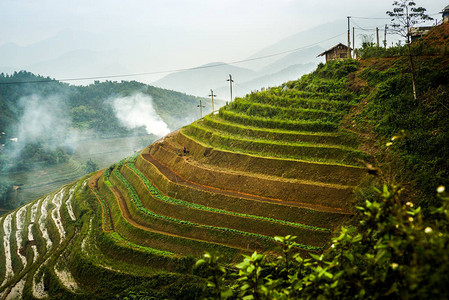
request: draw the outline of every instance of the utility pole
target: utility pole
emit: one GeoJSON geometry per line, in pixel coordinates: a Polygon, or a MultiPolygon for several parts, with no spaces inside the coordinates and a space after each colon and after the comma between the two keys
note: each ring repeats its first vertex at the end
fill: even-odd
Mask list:
{"type": "Polygon", "coordinates": [[[216,94],[215,96],[212,89],[210,89],[211,94],[209,96],[211,97],[212,101],[212,113],[214,113],[214,97],[216,97],[216,94]]]}
{"type": "Polygon", "coordinates": [[[202,105],[202,101],[200,99],[200,104],[196,106],[200,108],[200,118],[202,118],[202,108],[206,106],[204,106],[202,105]]]}
{"type": "Polygon", "coordinates": [[[347,18],[348,20],[348,52],[347,57],[350,58],[351,58],[351,54],[350,45],[351,45],[350,40],[350,18],[352,17],[348,16],[347,18]]]}
{"type": "Polygon", "coordinates": [[[389,26],[385,25],[384,34],[384,48],[388,47],[387,46],[387,31],[388,27],[389,26]]]}
{"type": "Polygon", "coordinates": [[[356,28],[352,27],[352,39],[353,43],[352,44],[354,50],[353,54],[354,52],[354,58],[355,56],[355,29],[356,28]]]}
{"type": "Polygon", "coordinates": [[[376,27],[377,42],[377,47],[380,47],[379,40],[379,29],[380,28],[376,27]]]}
{"type": "Polygon", "coordinates": [[[232,94],[232,83],[233,81],[232,76],[233,75],[229,74],[229,78],[230,79],[226,80],[230,82],[230,101],[231,103],[233,99],[232,94]]]}

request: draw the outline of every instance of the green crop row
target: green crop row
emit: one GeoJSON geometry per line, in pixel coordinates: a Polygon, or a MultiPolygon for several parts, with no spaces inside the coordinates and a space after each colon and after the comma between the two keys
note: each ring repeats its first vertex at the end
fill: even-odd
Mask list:
{"type": "Polygon", "coordinates": [[[112,225],[112,217],[110,213],[109,205],[108,204],[101,195],[101,194],[97,192],[94,188],[91,188],[91,190],[99,201],[101,205],[103,213],[103,225],[106,231],[111,231],[113,230],[112,225]]]}
{"type": "Polygon", "coordinates": [[[296,121],[290,120],[281,120],[258,117],[253,117],[245,115],[222,109],[220,109],[219,116],[225,120],[242,124],[247,125],[264,128],[281,129],[287,130],[304,131],[319,131],[328,132],[335,131],[338,127],[338,123],[328,121],[316,120],[313,121],[309,120],[296,121]]]}
{"type": "Polygon", "coordinates": [[[111,171],[116,167],[116,164],[113,164],[111,165],[107,168],[105,169],[104,173],[104,177],[107,179],[109,179],[111,171]]]}
{"type": "Polygon", "coordinates": [[[275,87],[269,89],[264,92],[268,94],[272,94],[278,96],[282,96],[298,98],[324,99],[331,100],[344,100],[341,93],[331,93],[312,91],[308,91],[303,89],[299,89],[293,88],[294,81],[292,81],[283,86],[275,87]]]}
{"type": "Polygon", "coordinates": [[[182,132],[214,147],[233,150],[239,150],[251,153],[259,153],[269,154],[273,156],[308,160],[312,159],[316,160],[329,161],[335,160],[349,164],[357,164],[366,157],[366,154],[360,151],[345,147],[336,145],[325,145],[305,143],[292,143],[267,140],[261,140],[249,139],[233,135],[226,135],[217,131],[210,131],[196,123],[192,123],[189,127],[184,128],[182,132]]]}
{"type": "Polygon", "coordinates": [[[141,251],[145,253],[153,254],[159,256],[171,256],[175,254],[173,253],[168,251],[156,249],[148,247],[147,247],[133,243],[125,239],[116,232],[115,231],[107,234],[115,243],[119,243],[124,244],[129,248],[130,248],[134,250],[141,251]]]}
{"type": "Polygon", "coordinates": [[[328,229],[292,222],[277,219],[254,215],[244,214],[210,207],[181,200],[169,197],[160,192],[157,188],[153,186],[146,176],[133,164],[127,164],[126,166],[128,167],[138,175],[154,198],[158,199],[158,200],[173,204],[190,207],[195,209],[236,216],[261,220],[297,227],[303,228],[311,230],[318,231],[330,232],[330,230],[328,229]]]}
{"type": "MultiPolygon", "coordinates": [[[[291,105],[301,105],[301,103],[309,101],[317,103],[329,103],[329,107],[333,107],[336,105],[339,107],[350,107],[355,104],[349,102],[347,96],[343,96],[339,93],[335,93],[313,92],[295,89],[285,89],[284,91],[274,88],[256,93],[252,93],[246,96],[245,98],[253,102],[266,103],[272,102],[274,104],[284,101],[291,103],[291,105]]],[[[235,99],[241,99],[240,97],[235,99]]]]}
{"type": "MultiPolygon", "coordinates": [[[[251,236],[257,238],[274,242],[275,240],[274,238],[259,234],[241,231],[234,229],[222,227],[217,227],[209,225],[199,224],[191,222],[186,220],[182,220],[171,217],[165,216],[160,215],[153,212],[144,207],[139,198],[134,188],[122,174],[117,170],[113,170],[114,173],[126,187],[129,192],[131,197],[131,201],[138,209],[138,210],[147,215],[155,218],[167,221],[176,223],[182,225],[186,225],[213,230],[217,230],[245,236],[251,236]]],[[[300,244],[294,244],[294,246],[302,249],[315,251],[324,249],[322,247],[317,247],[308,245],[300,244]]]]}
{"type": "Polygon", "coordinates": [[[130,156],[125,159],[125,162],[130,163],[134,163],[139,155],[140,155],[140,151],[136,152],[130,156]]]}
{"type": "Polygon", "coordinates": [[[339,111],[335,111],[309,108],[283,107],[280,107],[275,104],[264,104],[245,101],[238,101],[236,100],[229,105],[228,109],[235,112],[244,113],[250,116],[278,119],[296,120],[300,119],[305,120],[322,119],[332,121],[339,121],[342,119],[343,113],[339,111]]]}
{"type": "Polygon", "coordinates": [[[354,134],[331,132],[303,132],[283,130],[259,128],[255,127],[240,125],[242,124],[228,122],[216,116],[208,115],[202,119],[202,124],[214,129],[231,133],[243,136],[252,136],[250,137],[281,141],[296,141],[327,144],[338,144],[350,146],[357,144],[357,139],[354,134]]]}

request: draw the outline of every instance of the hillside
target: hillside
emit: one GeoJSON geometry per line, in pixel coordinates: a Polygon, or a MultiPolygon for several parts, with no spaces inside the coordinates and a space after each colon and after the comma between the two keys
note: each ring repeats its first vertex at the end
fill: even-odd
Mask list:
{"type": "MultiPolygon", "coordinates": [[[[125,284],[130,280],[117,269],[135,275],[136,284],[140,284],[149,276],[155,278],[173,277],[183,287],[178,293],[199,292],[195,286],[202,281],[192,269],[194,259],[205,251],[216,251],[225,254],[228,262],[236,261],[242,253],[271,250],[277,243],[272,236],[294,234],[300,238],[292,245],[299,253],[320,252],[328,246],[333,231],[352,215],[352,190],[364,176],[363,162],[367,157],[358,147],[357,138],[350,133],[339,129],[342,118],[354,105],[349,96],[343,97],[336,93],[280,87],[237,99],[214,115],[210,115],[164,137],[135,155],[89,177],[64,187],[55,193],[37,200],[2,218],[6,266],[3,270],[3,292],[37,296],[48,293],[42,286],[49,286],[52,296],[57,290],[84,295],[111,295],[105,289],[106,282],[120,280],[125,284]],[[99,283],[94,274],[100,270],[104,275],[99,283]],[[159,272],[164,269],[175,273],[171,275],[159,272]],[[143,268],[139,262],[146,262],[143,268]]],[[[172,285],[166,288],[172,293],[176,289],[172,285]]]]}
{"type": "MultiPolygon", "coordinates": [[[[86,86],[74,86],[22,71],[10,75],[0,74],[0,132],[4,132],[0,136],[0,209],[11,209],[52,191],[58,186],[69,183],[86,174],[85,165],[90,161],[102,168],[129,155],[167,133],[187,124],[200,117],[197,106],[202,99],[205,113],[211,110],[210,101],[174,91],[165,90],[136,82],[99,82],[86,86]],[[15,185],[20,190],[12,190],[15,185]],[[58,168],[58,172],[54,172],[53,168],[58,168]]],[[[220,102],[216,102],[216,107],[220,107],[220,102]]]]}
{"type": "MultiPolygon", "coordinates": [[[[406,56],[372,58],[329,62],[297,80],[240,98],[221,108],[217,114],[211,114],[163,137],[134,155],[21,207],[0,219],[0,252],[5,254],[0,267],[0,293],[5,297],[44,298],[80,298],[149,297],[175,299],[196,299],[204,293],[208,269],[194,267],[195,261],[206,251],[220,254],[228,269],[235,271],[243,253],[265,252],[272,261],[283,251],[274,236],[295,235],[297,240],[287,242],[293,252],[318,262],[316,268],[308,269],[317,277],[302,288],[331,291],[340,287],[344,296],[359,295],[357,284],[367,284],[370,293],[385,297],[398,292],[395,282],[415,270],[407,269],[408,256],[425,258],[423,265],[432,260],[426,245],[440,241],[441,254],[447,245],[447,230],[439,232],[435,226],[435,238],[422,223],[421,209],[409,210],[396,225],[387,216],[382,234],[365,240],[354,232],[364,229],[373,231],[381,214],[370,185],[380,186],[385,182],[404,182],[400,201],[384,186],[383,197],[393,201],[387,210],[441,202],[435,194],[435,187],[448,184],[448,110],[442,109],[447,103],[449,65],[445,43],[433,42],[425,47],[418,43],[416,56],[419,99],[413,104],[406,56]],[[404,239],[418,231],[424,242],[415,248],[394,244],[394,232],[399,232],[404,239]],[[361,214],[372,221],[340,232],[341,225],[358,224],[355,206],[371,205],[361,214]],[[340,256],[341,248],[331,251],[335,263],[322,262],[331,244],[350,249],[340,256]],[[366,266],[351,254],[368,252],[366,266]],[[365,270],[388,275],[378,282],[365,270]],[[337,281],[353,283],[350,287],[337,281]],[[331,268],[341,268],[333,274],[331,268]]],[[[409,290],[425,286],[435,291],[434,281],[428,280],[429,269],[424,268],[409,290]]],[[[435,265],[444,280],[445,262],[435,265]]],[[[301,267],[310,267],[311,262],[301,262],[301,267]]],[[[447,252],[433,258],[446,259],[447,252]]],[[[307,297],[320,297],[312,292],[307,297]]]]}

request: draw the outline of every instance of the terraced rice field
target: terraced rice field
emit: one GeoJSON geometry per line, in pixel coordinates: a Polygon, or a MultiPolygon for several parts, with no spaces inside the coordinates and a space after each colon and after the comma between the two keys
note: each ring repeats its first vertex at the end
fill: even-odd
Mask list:
{"type": "Polygon", "coordinates": [[[3,297],[46,298],[59,293],[81,297],[104,294],[111,280],[141,282],[167,271],[178,276],[190,276],[188,281],[195,282],[194,261],[206,251],[221,253],[229,264],[241,260],[241,255],[257,251],[274,251],[278,245],[273,236],[295,235],[297,239],[292,244],[294,250],[306,256],[310,252],[319,253],[329,246],[333,231],[352,216],[353,189],[366,174],[362,165],[367,156],[358,149],[358,138],[339,129],[342,118],[353,106],[349,103],[336,99],[334,95],[272,89],[269,93],[251,94],[220,109],[219,114],[210,115],[166,136],[132,156],[77,182],[68,185],[5,216],[0,219],[0,249],[2,261],[0,265],[0,292],[3,297]]]}

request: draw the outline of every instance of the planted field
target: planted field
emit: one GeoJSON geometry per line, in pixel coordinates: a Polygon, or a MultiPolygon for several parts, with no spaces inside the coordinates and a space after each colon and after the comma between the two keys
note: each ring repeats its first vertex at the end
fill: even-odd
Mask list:
{"type": "MultiPolygon", "coordinates": [[[[142,150],[86,178],[61,188],[1,218],[0,251],[4,254],[0,266],[1,292],[4,297],[49,298],[62,294],[70,297],[89,298],[93,297],[112,298],[125,294],[123,286],[138,286],[146,282],[154,282],[154,298],[197,298],[205,275],[194,267],[195,260],[206,251],[221,254],[230,267],[245,253],[268,251],[275,257],[280,245],[275,236],[295,235],[297,240],[287,242],[294,251],[306,256],[310,253],[320,253],[329,246],[334,230],[353,216],[353,190],[365,174],[363,163],[368,157],[359,147],[359,137],[340,129],[340,122],[353,105],[337,94],[274,88],[258,93],[253,93],[221,108],[219,114],[211,115],[168,135],[142,150]],[[185,296],[187,285],[192,297],[185,296]],[[112,287],[111,282],[121,282],[112,287]]],[[[98,150],[98,155],[108,155],[102,150],[98,150]]]]}

